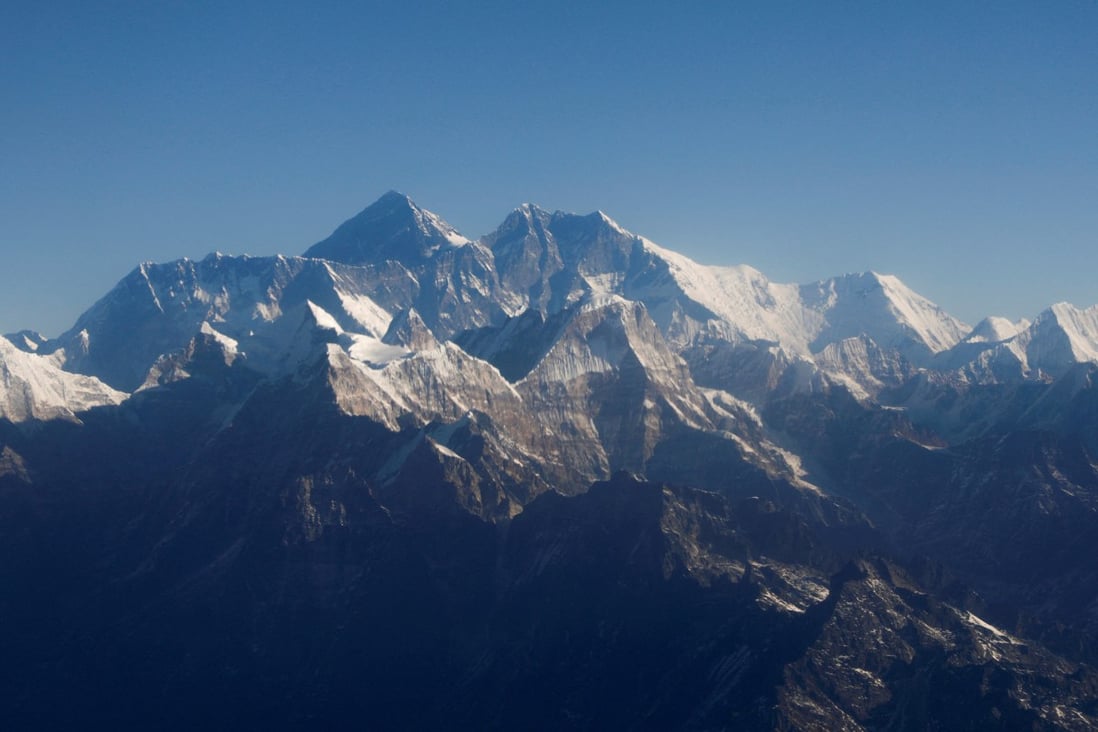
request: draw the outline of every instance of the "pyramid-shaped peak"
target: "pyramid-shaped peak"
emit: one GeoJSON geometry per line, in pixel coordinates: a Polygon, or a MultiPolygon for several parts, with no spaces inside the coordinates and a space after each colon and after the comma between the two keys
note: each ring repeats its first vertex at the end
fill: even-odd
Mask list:
{"type": "Polygon", "coordinates": [[[373,205],[376,205],[384,203],[402,203],[411,206],[416,206],[409,196],[401,192],[394,189],[391,189],[377,199],[373,205]]]}
{"type": "Polygon", "coordinates": [[[497,235],[519,229],[530,229],[535,224],[575,235],[581,234],[596,235],[602,232],[610,231],[632,237],[632,235],[606,213],[600,210],[584,214],[559,209],[551,211],[534,203],[524,202],[511,211],[497,231],[497,235]]]}
{"type": "Polygon", "coordinates": [[[394,190],[386,193],[369,206],[336,229],[331,236],[308,249],[304,256],[352,264],[375,264],[390,260],[414,267],[429,259],[440,250],[467,245],[470,241],[436,214],[420,207],[407,196],[394,190]]]}
{"type": "Polygon", "coordinates": [[[425,350],[437,347],[439,343],[423,319],[414,308],[408,308],[400,311],[394,316],[387,331],[381,339],[384,344],[400,346],[417,351],[425,350]]]}
{"type": "Polygon", "coordinates": [[[378,217],[388,215],[409,215],[413,216],[425,214],[435,215],[419,206],[410,196],[396,190],[389,190],[364,209],[359,215],[370,212],[373,217],[378,217]]]}

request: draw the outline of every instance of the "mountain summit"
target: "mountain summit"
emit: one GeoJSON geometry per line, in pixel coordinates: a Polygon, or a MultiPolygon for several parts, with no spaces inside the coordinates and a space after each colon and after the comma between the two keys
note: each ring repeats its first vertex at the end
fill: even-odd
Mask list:
{"type": "Polygon", "coordinates": [[[391,190],[358,214],[342,224],[327,238],[309,248],[305,253],[306,257],[352,264],[393,260],[409,265],[418,265],[444,248],[462,246],[470,242],[450,225],[435,214],[418,206],[409,197],[391,190]]]}

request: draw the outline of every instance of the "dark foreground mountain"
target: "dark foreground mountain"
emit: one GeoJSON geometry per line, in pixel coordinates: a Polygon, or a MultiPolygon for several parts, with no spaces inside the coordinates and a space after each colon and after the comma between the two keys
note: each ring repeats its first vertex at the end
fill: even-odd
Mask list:
{"type": "Polygon", "coordinates": [[[1030,322],[986,321],[970,329],[890,276],[866,273],[800,286],[774,284],[750,267],[705,267],[626,231],[602,213],[580,216],[521,206],[494,233],[474,242],[401,195],[391,192],[300,257],[227,257],[140,266],[55,341],[23,331],[0,341],[0,709],[7,728],[660,729],[1098,729],[1098,571],[1098,466],[1098,311],[1056,305],[1030,322]]]}

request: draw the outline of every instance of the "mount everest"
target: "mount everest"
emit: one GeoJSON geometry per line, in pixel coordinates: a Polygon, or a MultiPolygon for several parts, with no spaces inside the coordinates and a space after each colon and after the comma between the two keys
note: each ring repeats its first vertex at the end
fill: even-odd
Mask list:
{"type": "Polygon", "coordinates": [[[970,727],[1096,728],[1098,575],[1087,560],[1098,538],[1098,309],[1056,304],[1027,322],[991,317],[970,328],[890,275],[863,272],[802,285],[776,284],[751,267],[708,267],[625,230],[601,211],[584,216],[521,205],[491,234],[472,240],[401,194],[390,192],[298,256],[225,256],[140,265],[55,340],[25,332],[0,339],[0,571],[8,586],[27,589],[0,608],[0,619],[27,624],[27,638],[5,640],[14,719],[49,704],[62,721],[64,689],[74,690],[73,713],[108,720],[110,687],[142,695],[130,723],[169,707],[183,726],[215,718],[172,701],[171,687],[226,704],[241,697],[262,714],[240,723],[355,719],[379,728],[429,728],[454,719],[487,728],[916,729],[966,718],[970,727]],[[919,705],[933,692],[946,700],[938,711],[919,705]],[[417,687],[432,700],[419,707],[406,696],[417,687]],[[145,671],[129,670],[130,657],[149,658],[145,671]]]}
{"type": "MultiPolygon", "coordinates": [[[[479,344],[469,354],[499,366],[499,354],[540,347],[548,353],[562,324],[581,311],[603,309],[616,299],[638,304],[657,329],[661,341],[694,370],[707,370],[712,352],[768,352],[778,373],[796,366],[802,381],[840,382],[867,398],[921,370],[960,383],[1057,377],[1073,364],[1098,361],[1098,307],[1082,310],[1061,302],[1029,322],[988,317],[973,329],[905,286],[897,277],[869,272],[798,286],[773,283],[753,268],[704,266],[629,232],[601,212],[585,216],[543,210],[527,203],[515,210],[496,231],[474,242],[400,193],[390,192],[298,257],[235,257],[216,254],[202,260],[140,265],[57,339],[47,340],[26,332],[8,337],[11,345],[37,358],[18,358],[23,368],[40,371],[48,382],[52,367],[100,380],[103,401],[73,399],[71,413],[108,401],[115,390],[131,393],[141,388],[158,359],[183,351],[194,337],[215,335],[251,368],[270,377],[291,373],[309,355],[302,345],[304,330],[333,333],[341,350],[357,363],[379,366],[422,350],[395,333],[386,338],[390,325],[411,315],[434,340],[479,344]],[[534,327],[534,319],[556,325],[534,327]]],[[[29,389],[28,400],[56,404],[44,387],[29,389]]],[[[751,389],[732,380],[715,386],[736,395],[751,389]]],[[[11,396],[1,404],[3,416],[20,420],[11,396]]],[[[6,346],[4,363],[14,362],[12,348],[6,346]]]]}

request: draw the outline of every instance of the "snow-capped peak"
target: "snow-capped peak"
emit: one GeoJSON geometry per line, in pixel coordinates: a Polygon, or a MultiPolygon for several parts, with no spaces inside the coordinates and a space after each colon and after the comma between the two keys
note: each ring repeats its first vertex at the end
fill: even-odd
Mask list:
{"type": "Polygon", "coordinates": [[[1065,302],[1061,302],[1051,306],[1036,319],[1033,326],[1034,331],[1040,331],[1055,323],[1066,338],[1074,359],[1079,362],[1086,361],[1098,362],[1098,304],[1084,310],[1065,302]]]}
{"type": "Polygon", "coordinates": [[[1013,322],[1006,318],[997,316],[989,316],[980,321],[963,340],[964,343],[996,343],[1008,340],[1029,327],[1030,321],[1023,319],[1017,322],[1013,322]]]}
{"type": "Polygon", "coordinates": [[[514,209],[513,214],[518,214],[528,219],[536,217],[548,218],[553,214],[534,203],[528,202],[524,202],[514,209]]]}
{"type": "Polygon", "coordinates": [[[512,211],[495,231],[483,237],[481,241],[490,249],[507,248],[516,241],[521,241],[522,237],[545,229],[553,215],[532,203],[523,203],[512,211]]]}
{"type": "Polygon", "coordinates": [[[801,286],[801,296],[806,306],[824,316],[824,327],[816,335],[812,345],[814,351],[847,338],[868,336],[884,348],[895,348],[917,363],[925,361],[930,355],[944,351],[956,345],[972,328],[951,316],[935,304],[912,290],[895,276],[869,272],[846,275],[801,286]]]}

